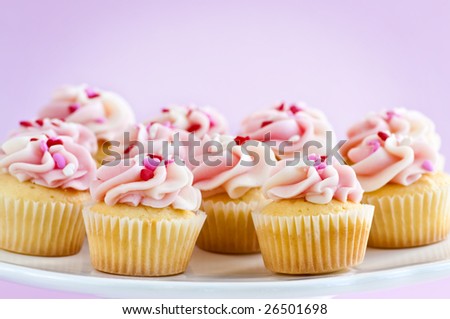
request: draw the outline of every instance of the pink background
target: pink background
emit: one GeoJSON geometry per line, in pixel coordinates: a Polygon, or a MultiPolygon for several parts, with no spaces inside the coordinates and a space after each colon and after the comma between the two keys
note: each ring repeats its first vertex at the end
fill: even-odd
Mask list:
{"type": "MultiPolygon", "coordinates": [[[[444,141],[442,152],[449,158],[450,146],[446,141],[450,132],[448,104],[450,100],[450,41],[450,2],[445,0],[413,1],[343,1],[118,1],[48,1],[0,0],[0,103],[1,107],[0,132],[2,137],[21,120],[33,117],[38,108],[47,101],[52,90],[60,84],[85,82],[117,91],[125,96],[133,106],[139,119],[145,119],[168,103],[187,103],[208,104],[216,107],[228,116],[235,130],[244,115],[282,99],[289,101],[303,100],[325,112],[342,138],[348,125],[369,111],[387,107],[402,106],[422,110],[434,120],[444,141]]],[[[450,279],[428,284],[387,291],[345,296],[350,297],[450,297],[450,279]]],[[[0,297],[81,297],[73,294],[45,291],[0,281],[0,297]]]]}

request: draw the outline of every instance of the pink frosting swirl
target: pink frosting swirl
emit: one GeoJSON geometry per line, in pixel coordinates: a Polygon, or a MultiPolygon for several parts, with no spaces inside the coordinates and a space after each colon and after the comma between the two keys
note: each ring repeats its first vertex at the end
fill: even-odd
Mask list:
{"type": "Polygon", "coordinates": [[[91,154],[96,154],[98,146],[97,140],[93,132],[83,125],[75,123],[68,123],[59,119],[53,119],[46,118],[42,119],[38,119],[33,121],[20,121],[20,127],[14,131],[10,133],[10,137],[25,136],[29,137],[41,134],[51,137],[66,136],[73,138],[74,141],[88,149],[91,154]]]}
{"type": "Polygon", "coordinates": [[[66,120],[68,122],[73,122],[85,125],[96,134],[97,139],[106,141],[114,139],[116,135],[121,133],[131,124],[135,122],[134,115],[128,103],[120,96],[114,93],[97,89],[93,89],[85,85],[78,86],[65,86],[57,90],[49,104],[42,108],[39,113],[39,117],[44,118],[57,118],[66,120]]]}
{"type": "Polygon", "coordinates": [[[310,159],[315,162],[315,166],[309,166],[302,163],[295,165],[290,165],[288,160],[283,160],[279,162],[274,170],[273,174],[264,184],[262,190],[267,197],[274,200],[287,199],[295,199],[304,198],[306,201],[317,204],[326,204],[330,202],[334,199],[344,202],[351,201],[357,203],[361,201],[363,194],[363,190],[359,182],[353,169],[347,165],[342,165],[335,161],[329,166],[316,155],[310,155],[310,159]]]}
{"type": "Polygon", "coordinates": [[[86,148],[78,144],[71,138],[66,136],[52,137],[48,137],[44,135],[37,135],[33,137],[23,136],[12,137],[2,144],[0,152],[0,168],[4,171],[15,177],[21,182],[30,181],[36,184],[50,188],[72,188],[78,190],[88,190],[91,181],[95,178],[96,165],[94,161],[86,148]]]}
{"type": "Polygon", "coordinates": [[[281,103],[281,104],[269,109],[253,113],[244,119],[241,125],[241,135],[247,135],[252,139],[262,141],[272,141],[276,143],[272,148],[278,158],[291,158],[298,154],[302,153],[305,143],[311,141],[316,141],[325,147],[320,148],[314,147],[307,148],[309,154],[317,153],[323,155],[325,154],[326,131],[333,132],[332,128],[324,114],[318,110],[308,107],[303,103],[288,105],[281,103]],[[280,147],[282,143],[286,146],[283,153],[280,147]],[[284,142],[290,141],[290,145],[284,142]]]}
{"type": "Polygon", "coordinates": [[[159,157],[151,156],[146,156],[141,159],[139,155],[131,159],[127,160],[125,159],[100,167],[97,173],[97,179],[91,183],[91,194],[95,200],[102,201],[111,206],[118,203],[122,203],[134,206],[142,205],[157,208],[162,208],[171,206],[176,209],[190,210],[195,211],[199,209],[201,201],[201,196],[200,191],[192,186],[193,178],[191,171],[183,165],[178,165],[174,160],[166,161],[161,161],[159,157]]]}
{"type": "Polygon", "coordinates": [[[239,137],[235,139],[229,136],[218,136],[214,139],[219,145],[211,145],[207,153],[199,154],[202,158],[200,165],[193,167],[194,181],[194,186],[198,188],[202,191],[203,197],[208,197],[225,192],[230,198],[235,199],[241,197],[253,188],[261,187],[264,182],[270,175],[272,168],[267,161],[271,161],[275,164],[275,157],[272,151],[267,146],[260,142],[256,141],[250,141],[246,143],[247,139],[239,137]]]}
{"type": "Polygon", "coordinates": [[[167,108],[163,108],[161,114],[160,114],[149,122],[157,122],[163,124],[169,122],[175,128],[184,130],[191,133],[195,133],[200,139],[206,134],[212,135],[213,134],[225,134],[228,130],[228,124],[224,116],[213,109],[208,107],[186,106],[171,106],[167,108]]]}
{"type": "Polygon", "coordinates": [[[387,131],[397,135],[407,136],[413,140],[425,142],[437,150],[440,148],[440,136],[436,133],[433,121],[420,112],[403,108],[396,108],[391,110],[383,110],[377,113],[371,113],[363,120],[353,125],[347,132],[348,140],[342,147],[340,151],[343,156],[347,158],[349,150],[360,144],[367,136],[376,134],[380,131],[387,131]]]}
{"type": "Polygon", "coordinates": [[[178,134],[178,141],[188,141],[189,133],[183,130],[174,128],[168,122],[164,124],[156,123],[131,125],[120,138],[118,142],[118,146],[110,146],[111,154],[120,155],[120,157],[131,158],[141,153],[148,154],[148,153],[155,154],[165,157],[176,156],[184,160],[187,159],[187,147],[181,146],[176,150],[173,144],[176,134],[178,134]]]}
{"type": "Polygon", "coordinates": [[[368,192],[374,191],[391,182],[407,186],[418,180],[423,174],[431,172],[435,170],[439,160],[439,154],[435,147],[431,145],[427,141],[418,139],[414,140],[410,138],[384,132],[378,132],[380,133],[366,136],[359,145],[353,148],[348,151],[348,156],[364,190],[368,192]]]}

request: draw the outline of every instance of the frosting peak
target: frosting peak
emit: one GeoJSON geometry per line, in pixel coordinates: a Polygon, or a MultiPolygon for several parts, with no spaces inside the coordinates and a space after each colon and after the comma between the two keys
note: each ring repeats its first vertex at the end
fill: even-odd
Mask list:
{"type": "Polygon", "coordinates": [[[79,86],[65,86],[55,91],[52,100],[39,113],[39,117],[57,118],[66,120],[68,122],[73,122],[85,125],[94,132],[97,138],[103,140],[111,140],[115,138],[117,134],[125,130],[127,126],[135,122],[133,113],[128,103],[120,96],[114,93],[97,89],[93,89],[84,84],[79,86]]]}
{"type": "Polygon", "coordinates": [[[134,206],[142,205],[157,208],[162,208],[171,206],[175,209],[180,209],[196,211],[199,207],[201,202],[201,196],[200,191],[192,186],[193,178],[192,174],[188,168],[183,165],[179,165],[173,160],[163,160],[158,156],[148,155],[146,156],[138,155],[130,159],[125,159],[102,166],[98,169],[97,178],[91,185],[91,193],[94,199],[98,201],[102,200],[108,205],[113,205],[117,203],[122,203],[134,206]]]}
{"type": "MultiPolygon", "coordinates": [[[[230,198],[235,199],[241,197],[253,188],[261,187],[264,182],[270,175],[272,168],[266,161],[271,161],[275,164],[275,157],[272,151],[263,143],[256,141],[249,141],[244,137],[240,137],[234,138],[230,136],[221,135],[209,140],[215,142],[211,144],[207,153],[200,154],[202,158],[198,166],[193,167],[194,181],[194,186],[200,189],[204,197],[207,197],[222,193],[226,193],[230,198]]],[[[203,139],[202,143],[208,142],[203,139]]],[[[196,157],[201,157],[198,153],[196,157]]]]}
{"type": "Polygon", "coordinates": [[[0,168],[11,175],[16,177],[20,182],[29,181],[42,186],[50,188],[72,188],[78,190],[87,190],[92,179],[95,177],[96,165],[94,161],[86,148],[78,144],[70,137],[65,136],[53,137],[49,137],[45,135],[35,135],[34,137],[26,136],[19,136],[13,137],[1,145],[0,154],[0,168]]]}
{"type": "Polygon", "coordinates": [[[337,161],[333,161],[331,165],[327,165],[324,159],[315,155],[311,155],[309,159],[315,162],[314,166],[309,166],[304,163],[297,165],[288,165],[289,161],[285,160],[279,161],[271,177],[265,182],[262,189],[266,197],[275,200],[285,199],[304,198],[306,201],[317,204],[328,204],[332,199],[336,199],[342,202],[350,201],[358,203],[362,200],[363,191],[354,171],[349,165],[341,165],[337,161]]]}
{"type": "MultiPolygon", "coordinates": [[[[241,135],[247,135],[252,139],[262,141],[268,141],[267,138],[276,144],[271,148],[279,158],[292,158],[297,153],[301,153],[306,142],[311,141],[316,141],[324,145],[326,141],[326,131],[333,131],[331,126],[323,113],[318,110],[309,107],[304,103],[299,103],[290,105],[282,103],[272,108],[254,113],[244,119],[241,125],[241,135]],[[288,146],[286,141],[290,142],[288,146]],[[281,148],[284,148],[283,153],[281,148]]],[[[317,153],[324,155],[324,148],[311,147],[307,150],[311,153],[317,153]]]]}
{"type": "Polygon", "coordinates": [[[20,121],[20,127],[16,130],[10,133],[10,137],[27,136],[31,137],[37,135],[43,134],[51,137],[66,136],[71,137],[77,143],[87,148],[91,154],[96,154],[98,146],[97,140],[93,132],[83,125],[75,123],[69,123],[59,119],[53,119],[45,118],[43,119],[39,119],[32,121],[20,121]]]}
{"type": "Polygon", "coordinates": [[[368,192],[374,191],[391,182],[407,186],[415,182],[424,174],[435,170],[439,160],[439,154],[435,147],[426,141],[421,139],[412,139],[408,136],[404,136],[382,131],[365,137],[362,142],[348,151],[347,156],[351,162],[364,190],[368,192]]]}
{"type": "Polygon", "coordinates": [[[174,128],[184,130],[191,133],[195,133],[200,139],[206,134],[212,135],[213,134],[225,134],[228,130],[228,124],[224,116],[219,113],[212,108],[208,107],[186,106],[172,106],[162,109],[161,114],[151,120],[150,122],[157,122],[163,124],[169,123],[174,128]]]}
{"type": "Polygon", "coordinates": [[[353,125],[347,132],[348,140],[342,147],[339,152],[346,158],[349,150],[355,147],[363,141],[367,136],[375,134],[379,132],[390,132],[399,136],[407,136],[414,141],[419,141],[427,143],[437,151],[440,147],[440,138],[435,130],[435,126],[432,120],[420,112],[403,108],[395,108],[391,110],[385,110],[375,113],[371,113],[363,120],[353,125]]]}

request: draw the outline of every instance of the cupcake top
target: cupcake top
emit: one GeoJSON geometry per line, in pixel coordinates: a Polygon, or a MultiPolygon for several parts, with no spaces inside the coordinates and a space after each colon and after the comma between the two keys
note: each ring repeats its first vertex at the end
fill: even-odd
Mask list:
{"type": "Polygon", "coordinates": [[[198,210],[201,202],[201,196],[200,191],[192,186],[193,176],[190,170],[185,165],[180,165],[173,160],[163,160],[158,155],[138,155],[130,159],[123,159],[100,167],[97,172],[97,177],[91,184],[91,194],[96,201],[103,201],[108,205],[112,206],[119,203],[126,204],[133,206],[147,206],[155,208],[163,208],[171,206],[175,209],[188,210],[194,211],[198,210]]]}
{"type": "Polygon", "coordinates": [[[271,145],[272,149],[279,158],[291,158],[303,152],[303,148],[306,142],[313,141],[319,142],[324,147],[320,148],[313,146],[307,149],[310,154],[315,153],[323,155],[325,151],[326,131],[332,132],[332,128],[325,116],[321,111],[308,107],[303,103],[289,105],[282,103],[269,109],[256,112],[244,119],[241,125],[241,135],[247,135],[252,139],[262,141],[272,141],[276,145],[271,145]]]}
{"type": "Polygon", "coordinates": [[[250,141],[249,137],[243,137],[239,136],[235,138],[223,135],[217,136],[209,141],[202,141],[204,150],[208,151],[196,156],[198,160],[200,156],[199,165],[193,167],[194,181],[194,186],[202,191],[202,195],[206,198],[217,194],[226,193],[230,198],[235,199],[242,197],[250,190],[261,187],[264,182],[270,175],[272,169],[275,164],[275,156],[268,146],[258,141],[250,141]],[[210,145],[204,146],[209,142],[210,145]]]}
{"type": "Polygon", "coordinates": [[[262,189],[265,196],[273,200],[290,199],[303,199],[310,203],[319,204],[328,204],[334,199],[343,202],[351,201],[357,203],[361,201],[363,194],[363,190],[358,180],[354,171],[350,166],[341,164],[337,161],[333,161],[329,166],[325,157],[312,154],[308,159],[315,164],[312,167],[301,162],[295,165],[291,165],[288,160],[283,160],[279,162],[274,170],[272,175],[264,184],[262,189]]]}
{"type": "Polygon", "coordinates": [[[347,156],[353,165],[352,165],[364,190],[368,192],[374,191],[384,186],[389,183],[394,183],[406,186],[410,185],[422,177],[423,174],[429,173],[435,171],[438,165],[440,157],[436,148],[427,141],[423,139],[412,139],[408,136],[393,134],[387,131],[382,131],[365,137],[359,144],[348,151],[347,156]]]}
{"type": "Polygon", "coordinates": [[[379,112],[370,113],[366,118],[350,127],[347,133],[348,141],[344,144],[340,150],[341,154],[346,158],[349,150],[355,147],[363,141],[367,136],[375,134],[379,132],[390,132],[397,135],[407,136],[414,141],[416,140],[428,143],[432,147],[439,150],[441,141],[439,135],[436,133],[433,121],[420,112],[403,108],[397,108],[390,110],[383,110],[379,112]]]}
{"type": "Polygon", "coordinates": [[[172,106],[162,109],[160,114],[151,120],[150,122],[157,122],[163,124],[170,123],[173,128],[185,130],[190,133],[194,133],[201,138],[206,134],[212,135],[215,134],[225,134],[228,130],[228,124],[224,116],[213,109],[208,107],[186,106],[172,106]]]}
{"type": "Polygon", "coordinates": [[[39,117],[44,118],[56,118],[63,119],[68,122],[73,122],[85,125],[96,134],[97,139],[106,141],[114,139],[117,135],[121,133],[131,124],[135,122],[134,115],[128,103],[120,96],[111,92],[91,88],[86,85],[81,85],[77,86],[65,86],[55,91],[52,100],[40,110],[39,117]]]}
{"type": "Polygon", "coordinates": [[[52,137],[65,136],[73,138],[74,141],[88,149],[91,154],[96,154],[98,146],[96,137],[93,132],[83,125],[75,123],[68,123],[59,119],[53,119],[46,118],[29,121],[21,121],[19,128],[10,133],[10,137],[25,136],[29,136],[29,137],[42,134],[52,137]]]}
{"type": "Polygon", "coordinates": [[[120,157],[131,158],[141,153],[157,154],[167,158],[171,155],[179,156],[181,159],[185,159],[186,148],[181,146],[176,151],[172,142],[175,140],[176,133],[178,136],[178,141],[187,141],[189,133],[183,130],[174,128],[169,122],[162,124],[154,122],[147,124],[134,124],[129,127],[119,139],[118,144],[110,147],[110,153],[114,156],[120,155],[120,157]],[[182,154],[173,154],[177,152],[182,154]]]}
{"type": "Polygon", "coordinates": [[[49,188],[70,188],[82,191],[88,189],[91,181],[95,177],[96,165],[88,150],[74,141],[71,137],[63,136],[51,137],[41,134],[33,137],[25,136],[12,137],[1,145],[0,154],[0,169],[5,172],[15,177],[21,182],[29,181],[36,184],[49,188]]]}

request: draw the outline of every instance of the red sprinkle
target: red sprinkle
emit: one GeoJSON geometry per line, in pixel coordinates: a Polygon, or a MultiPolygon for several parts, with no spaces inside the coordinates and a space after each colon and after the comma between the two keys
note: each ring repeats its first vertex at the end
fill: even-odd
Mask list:
{"type": "Polygon", "coordinates": [[[31,137],[30,142],[38,141],[38,138],[32,138],[31,137]]]}
{"type": "Polygon", "coordinates": [[[325,162],[327,160],[327,156],[320,156],[321,162],[325,162]]]}
{"type": "Polygon", "coordinates": [[[280,111],[283,111],[284,109],[284,103],[281,103],[276,109],[280,111]]]}
{"type": "Polygon", "coordinates": [[[134,146],[135,145],[131,145],[129,146],[124,150],[124,154],[129,154],[131,150],[134,146]]]}
{"type": "Polygon", "coordinates": [[[164,113],[166,113],[170,111],[168,108],[163,108],[160,110],[164,113]]]}
{"type": "Polygon", "coordinates": [[[163,161],[163,157],[157,154],[147,154],[150,158],[154,159],[158,159],[160,162],[163,161]]]}
{"type": "Polygon", "coordinates": [[[47,144],[46,142],[48,148],[50,148],[55,145],[63,145],[63,144],[62,140],[58,139],[56,139],[50,138],[49,140],[48,138],[47,144]]]}
{"type": "Polygon", "coordinates": [[[377,134],[380,139],[384,141],[386,141],[389,136],[387,133],[381,131],[380,130],[377,134]]]}
{"type": "Polygon", "coordinates": [[[288,109],[294,114],[295,114],[303,110],[303,109],[295,105],[293,105],[288,109]]]}
{"type": "Polygon", "coordinates": [[[24,127],[32,127],[33,125],[31,122],[27,121],[20,121],[19,124],[24,127]]]}
{"type": "Polygon", "coordinates": [[[273,121],[263,121],[261,125],[261,129],[262,128],[273,123],[273,121]]]}
{"type": "Polygon", "coordinates": [[[86,88],[85,91],[86,94],[89,99],[92,99],[100,96],[100,93],[97,92],[91,88],[86,88]]]}
{"type": "Polygon", "coordinates": [[[81,106],[77,103],[71,105],[70,106],[69,104],[68,109],[71,114],[77,111],[80,107],[81,106]]]}
{"type": "Polygon", "coordinates": [[[187,131],[192,133],[193,132],[194,132],[200,129],[201,127],[201,125],[197,123],[195,123],[191,125],[187,130],[187,131]]]}
{"type": "Polygon", "coordinates": [[[43,126],[44,122],[43,119],[38,119],[35,121],[39,126],[43,126]]]}
{"type": "Polygon", "coordinates": [[[244,136],[238,136],[233,140],[237,143],[236,144],[240,146],[241,145],[245,144],[246,141],[250,140],[250,137],[248,136],[242,137],[244,136]]]}
{"type": "Polygon", "coordinates": [[[146,168],[143,168],[140,173],[140,177],[143,181],[147,181],[154,177],[154,171],[150,170],[146,168]]]}

